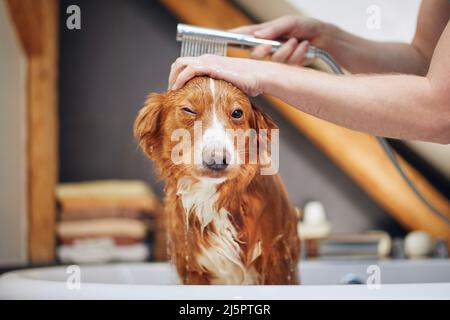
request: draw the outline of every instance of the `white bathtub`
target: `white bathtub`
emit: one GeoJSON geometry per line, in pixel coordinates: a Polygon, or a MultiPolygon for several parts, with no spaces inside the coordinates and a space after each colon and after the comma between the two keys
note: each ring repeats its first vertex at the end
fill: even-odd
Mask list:
{"type": "Polygon", "coordinates": [[[66,266],[31,269],[7,273],[0,277],[0,299],[203,299],[450,299],[450,260],[395,261],[356,261],[352,262],[334,261],[306,261],[301,263],[300,269],[303,286],[188,286],[176,285],[178,281],[173,269],[170,265],[162,263],[125,264],[93,265],[80,267],[80,289],[74,288],[66,283],[70,276],[66,266]],[[365,282],[375,269],[380,271],[379,278],[381,282],[379,288],[374,281],[369,286],[365,282]],[[360,285],[345,285],[341,282],[351,280],[365,283],[360,285]],[[367,268],[372,265],[376,266],[369,268],[369,275],[367,268]]]}

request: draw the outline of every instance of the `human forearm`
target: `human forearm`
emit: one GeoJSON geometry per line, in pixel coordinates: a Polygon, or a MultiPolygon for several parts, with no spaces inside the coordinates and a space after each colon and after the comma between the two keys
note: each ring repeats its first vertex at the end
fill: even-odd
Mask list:
{"type": "Polygon", "coordinates": [[[424,55],[411,44],[403,43],[377,42],[358,37],[347,32],[331,24],[325,24],[323,28],[325,34],[324,39],[320,45],[331,54],[344,68],[353,73],[405,73],[410,74],[425,75],[428,69],[429,61],[424,55]]]}
{"type": "MultiPolygon", "coordinates": [[[[272,61],[295,65],[301,65],[305,63],[305,57],[309,44],[328,51],[343,67],[353,73],[402,73],[424,75],[427,70],[431,56],[423,49],[430,46],[428,41],[422,41],[424,37],[416,36],[413,44],[380,42],[372,41],[353,35],[332,24],[308,17],[286,16],[265,23],[241,27],[233,30],[235,32],[250,34],[267,39],[284,39],[288,41],[270,57],[272,61]]],[[[252,51],[252,58],[260,59],[271,53],[271,46],[259,46],[252,51]]]]}
{"type": "Polygon", "coordinates": [[[368,132],[375,135],[408,139],[414,139],[448,143],[449,135],[449,120],[442,117],[449,116],[448,107],[438,101],[437,96],[426,77],[402,75],[335,76],[307,69],[271,63],[261,77],[261,85],[263,93],[275,96],[305,112],[331,122],[356,130],[368,132]]]}

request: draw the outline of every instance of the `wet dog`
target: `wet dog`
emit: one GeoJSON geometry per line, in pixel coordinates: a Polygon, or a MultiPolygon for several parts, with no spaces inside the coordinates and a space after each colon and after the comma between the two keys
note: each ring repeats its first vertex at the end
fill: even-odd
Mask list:
{"type": "Polygon", "coordinates": [[[268,145],[273,137],[270,130],[276,130],[277,126],[266,114],[252,104],[244,93],[229,83],[205,77],[196,77],[187,83],[181,90],[151,94],[140,111],[134,125],[135,135],[143,151],[154,163],[165,183],[165,213],[167,220],[170,255],[184,284],[297,284],[297,267],[299,255],[299,240],[297,232],[297,216],[279,176],[275,174],[262,174],[263,160],[270,156],[268,145]],[[238,145],[234,135],[236,133],[254,132],[244,136],[244,142],[238,145]],[[259,149],[256,158],[250,152],[252,145],[259,149]]]}

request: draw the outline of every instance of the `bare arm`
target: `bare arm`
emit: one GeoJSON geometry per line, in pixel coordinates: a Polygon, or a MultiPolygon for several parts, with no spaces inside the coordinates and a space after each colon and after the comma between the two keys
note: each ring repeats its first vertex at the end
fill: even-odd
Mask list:
{"type": "Polygon", "coordinates": [[[339,63],[352,73],[384,73],[393,72],[422,75],[426,75],[434,49],[447,23],[450,16],[450,2],[446,0],[423,0],[419,12],[415,36],[411,44],[403,43],[381,42],[372,41],[355,36],[342,30],[335,26],[327,24],[324,28],[324,35],[323,47],[335,57],[339,63]]]}
{"type": "MultiPolygon", "coordinates": [[[[297,16],[286,16],[270,21],[259,24],[240,27],[231,31],[250,34],[267,39],[287,39],[286,44],[271,57],[273,61],[296,65],[304,63],[304,56],[310,44],[328,51],[345,68],[353,73],[383,73],[392,72],[423,75],[427,72],[433,51],[441,34],[447,23],[450,12],[450,3],[446,0],[423,0],[419,12],[415,36],[412,43],[377,42],[358,37],[347,32],[332,24],[326,23],[313,18],[297,16]]],[[[272,47],[266,46],[260,46],[252,51],[253,58],[262,58],[270,53],[272,47]]]]}
{"type": "Polygon", "coordinates": [[[382,75],[337,77],[304,69],[286,68],[281,74],[290,74],[289,80],[282,84],[268,75],[264,92],[280,97],[304,111],[343,126],[384,136],[407,139],[414,139],[446,143],[450,143],[450,24],[448,23],[450,15],[450,5],[449,1],[424,0],[419,15],[416,34],[412,44],[382,44],[358,38],[347,42],[337,41],[336,46],[342,45],[349,46],[353,52],[349,56],[343,48],[335,49],[335,53],[340,53],[342,59],[349,64],[350,69],[366,72],[394,71],[421,75],[425,73],[425,77],[409,75],[382,75]],[[367,58],[352,59],[352,54],[367,58]],[[359,45],[355,42],[366,42],[359,45]],[[431,63],[428,71],[429,60],[431,63]]]}
{"type": "Polygon", "coordinates": [[[422,140],[450,144],[450,27],[447,27],[433,57],[430,69],[426,77],[411,75],[376,75],[336,76],[302,68],[283,65],[273,63],[261,81],[264,93],[278,97],[303,111],[318,117],[343,126],[377,135],[403,139],[422,140]]]}
{"type": "MultiPolygon", "coordinates": [[[[391,71],[393,67],[405,73],[419,73],[415,75],[400,74],[335,76],[295,66],[271,62],[213,56],[209,55],[196,58],[180,58],[174,63],[169,81],[169,87],[176,90],[192,77],[198,75],[206,75],[231,82],[250,95],[265,94],[276,96],[303,111],[323,119],[346,127],[376,135],[402,139],[431,141],[445,144],[450,143],[450,27],[448,23],[450,12],[450,5],[447,0],[426,0],[422,6],[417,33],[412,46],[417,55],[417,59],[410,63],[402,61],[410,59],[404,56],[393,62],[388,58],[383,64],[383,58],[391,54],[393,59],[396,51],[391,48],[384,52],[382,46],[369,52],[374,56],[366,56],[359,63],[358,69],[373,72],[380,71],[381,66],[391,71]],[[445,18],[426,18],[423,10],[432,10],[432,3],[444,7],[445,18]],[[430,59],[431,63],[425,75],[414,70],[423,70],[421,61],[430,59]],[[444,31],[431,28],[429,24],[437,23],[442,26],[446,18],[446,26],[444,31]],[[371,71],[366,67],[380,64],[380,68],[371,71]]],[[[355,43],[355,48],[346,53],[362,56],[358,54],[358,47],[355,43]]],[[[359,38],[354,41],[366,41],[359,38]]],[[[370,42],[369,46],[377,44],[370,42]]]]}

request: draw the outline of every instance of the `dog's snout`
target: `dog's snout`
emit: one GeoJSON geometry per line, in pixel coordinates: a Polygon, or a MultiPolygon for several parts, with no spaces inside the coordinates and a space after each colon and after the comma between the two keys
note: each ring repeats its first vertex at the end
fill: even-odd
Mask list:
{"type": "Polygon", "coordinates": [[[216,161],[214,160],[210,162],[203,161],[203,165],[209,169],[212,170],[217,171],[221,171],[225,169],[228,165],[229,164],[225,163],[225,159],[221,162],[216,163],[216,161]]]}
{"type": "Polygon", "coordinates": [[[214,150],[216,149],[208,150],[210,149],[205,149],[202,154],[202,165],[207,168],[211,170],[217,171],[221,171],[226,169],[230,163],[231,156],[229,152],[225,150],[214,150]]]}

